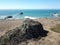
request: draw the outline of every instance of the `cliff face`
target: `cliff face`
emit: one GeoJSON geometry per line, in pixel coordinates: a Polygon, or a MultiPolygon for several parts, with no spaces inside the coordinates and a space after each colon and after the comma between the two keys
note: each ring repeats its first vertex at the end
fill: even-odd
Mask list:
{"type": "Polygon", "coordinates": [[[37,21],[32,20],[30,19],[26,19],[21,26],[17,27],[14,29],[7,32],[2,36],[0,38],[0,45],[17,45],[24,41],[31,40],[32,39],[36,39],[47,36],[48,31],[44,30],[42,24],[37,21]]]}

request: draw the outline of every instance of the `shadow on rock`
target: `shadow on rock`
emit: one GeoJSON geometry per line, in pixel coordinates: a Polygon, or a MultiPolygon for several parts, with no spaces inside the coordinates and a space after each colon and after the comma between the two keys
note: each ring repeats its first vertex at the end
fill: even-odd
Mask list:
{"type": "Polygon", "coordinates": [[[33,25],[29,25],[29,28],[26,29],[26,32],[24,37],[26,37],[28,39],[37,38],[42,37],[46,37],[48,33],[49,32],[43,29],[43,25],[41,23],[37,22],[36,23],[38,24],[33,25]]]}
{"type": "Polygon", "coordinates": [[[25,38],[22,38],[27,40],[28,39],[32,39],[33,38],[38,39],[40,37],[46,37],[48,33],[48,31],[46,30],[44,30],[43,26],[40,22],[29,19],[27,19],[24,21],[24,25],[22,26],[25,26],[25,30],[26,28],[25,33],[23,36],[25,38]]]}

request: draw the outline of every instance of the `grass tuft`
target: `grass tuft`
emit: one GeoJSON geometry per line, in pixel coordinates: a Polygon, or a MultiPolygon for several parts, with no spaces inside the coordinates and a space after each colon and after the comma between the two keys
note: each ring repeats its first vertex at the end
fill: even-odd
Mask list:
{"type": "Polygon", "coordinates": [[[60,33],[60,24],[56,24],[56,26],[50,28],[51,30],[55,32],[60,33]]]}

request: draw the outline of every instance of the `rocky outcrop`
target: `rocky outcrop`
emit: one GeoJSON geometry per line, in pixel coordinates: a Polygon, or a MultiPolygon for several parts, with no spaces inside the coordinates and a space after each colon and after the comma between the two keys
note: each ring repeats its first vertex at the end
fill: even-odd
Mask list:
{"type": "Polygon", "coordinates": [[[45,31],[43,28],[42,24],[37,21],[31,20],[32,19],[27,19],[23,22],[22,26],[17,27],[14,29],[7,32],[2,36],[0,38],[0,45],[18,45],[16,44],[23,42],[21,41],[25,41],[33,38],[37,39],[39,37],[43,37],[47,36],[48,31],[45,31]]]}

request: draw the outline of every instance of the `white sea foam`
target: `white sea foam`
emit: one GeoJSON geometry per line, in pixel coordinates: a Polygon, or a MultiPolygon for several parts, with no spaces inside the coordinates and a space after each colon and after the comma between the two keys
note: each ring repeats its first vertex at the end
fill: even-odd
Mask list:
{"type": "Polygon", "coordinates": [[[0,19],[3,19],[7,16],[0,16],[0,19]]]}
{"type": "Polygon", "coordinates": [[[60,18],[60,14],[53,14],[53,16],[60,18]]]}
{"type": "Polygon", "coordinates": [[[26,16],[24,18],[34,19],[38,19],[36,17],[26,16]]]}
{"type": "MultiPolygon", "coordinates": [[[[13,18],[7,18],[10,19],[19,19],[19,17],[13,16],[13,18]]],[[[4,19],[8,16],[0,16],[0,19],[4,19]]]]}
{"type": "Polygon", "coordinates": [[[52,14],[56,17],[58,17],[58,14],[52,14]]]}

